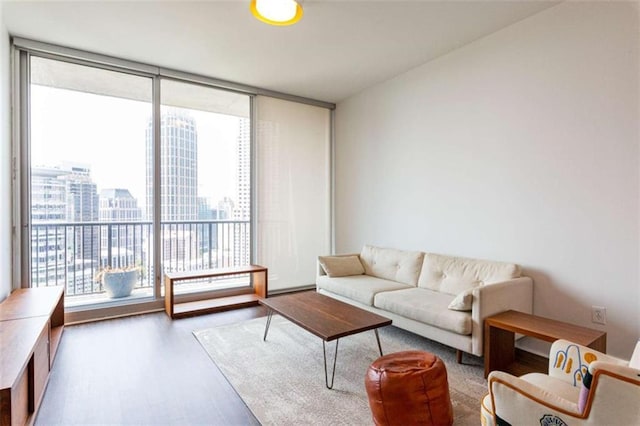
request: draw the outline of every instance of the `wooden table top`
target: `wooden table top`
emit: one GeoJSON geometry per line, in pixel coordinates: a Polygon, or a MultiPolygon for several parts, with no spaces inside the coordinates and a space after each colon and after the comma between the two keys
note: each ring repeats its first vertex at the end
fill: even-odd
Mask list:
{"type": "Polygon", "coordinates": [[[571,340],[576,343],[587,346],[603,336],[605,332],[571,324],[564,322],[511,310],[486,318],[485,321],[488,325],[534,337],[548,342],[552,342],[559,339],[567,339],[569,335],[571,340]]]}
{"type": "Polygon", "coordinates": [[[392,320],[313,291],[302,292],[262,299],[258,302],[266,306],[304,329],[326,341],[330,341],[343,337],[374,329],[391,324],[392,320]]]}
{"type": "Polygon", "coordinates": [[[55,306],[51,301],[58,300],[63,292],[63,286],[52,286],[50,287],[42,287],[35,291],[31,289],[17,289],[11,293],[12,297],[6,299],[0,305],[0,321],[7,321],[32,317],[51,315],[55,306]]]}

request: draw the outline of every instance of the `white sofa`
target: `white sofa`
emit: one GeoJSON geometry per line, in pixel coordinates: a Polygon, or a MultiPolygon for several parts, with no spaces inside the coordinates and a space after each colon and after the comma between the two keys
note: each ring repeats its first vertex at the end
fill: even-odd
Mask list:
{"type": "Polygon", "coordinates": [[[363,246],[362,253],[318,257],[317,292],[393,319],[393,325],[457,349],[459,362],[463,351],[480,357],[483,353],[483,318],[511,309],[532,314],[533,286],[531,278],[521,275],[520,267],[515,264],[377,247],[363,246]]]}

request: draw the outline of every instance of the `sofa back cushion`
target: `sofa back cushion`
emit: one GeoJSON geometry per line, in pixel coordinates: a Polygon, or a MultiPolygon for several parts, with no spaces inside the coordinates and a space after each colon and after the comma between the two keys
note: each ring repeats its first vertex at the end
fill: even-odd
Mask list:
{"type": "Polygon", "coordinates": [[[520,267],[515,264],[442,255],[429,253],[425,253],[418,286],[432,290],[457,295],[463,291],[483,285],[494,283],[520,277],[521,273],[520,267]]]}
{"type": "Polygon", "coordinates": [[[424,253],[416,251],[407,251],[387,248],[383,248],[365,245],[360,255],[360,259],[367,275],[411,285],[416,286],[418,281],[424,253]]]}

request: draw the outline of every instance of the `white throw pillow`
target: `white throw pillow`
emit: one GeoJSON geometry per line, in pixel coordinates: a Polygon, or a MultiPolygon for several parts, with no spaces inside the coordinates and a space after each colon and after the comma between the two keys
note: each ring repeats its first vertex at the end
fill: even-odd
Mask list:
{"type": "Polygon", "coordinates": [[[473,298],[472,293],[473,289],[468,289],[459,293],[455,298],[449,305],[448,308],[452,310],[464,311],[468,311],[472,310],[472,304],[473,298]]]}
{"type": "Polygon", "coordinates": [[[362,264],[360,261],[358,256],[352,255],[354,256],[319,256],[318,259],[322,267],[329,277],[339,277],[355,275],[361,275],[365,272],[362,264]]]}

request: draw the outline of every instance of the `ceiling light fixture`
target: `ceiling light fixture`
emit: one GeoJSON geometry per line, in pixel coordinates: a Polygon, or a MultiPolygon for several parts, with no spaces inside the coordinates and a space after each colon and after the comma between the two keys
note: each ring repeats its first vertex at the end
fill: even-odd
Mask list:
{"type": "Polygon", "coordinates": [[[251,0],[250,9],[254,16],[261,21],[271,25],[280,26],[284,26],[291,25],[297,22],[302,18],[303,10],[299,1],[291,0],[251,0]]]}

